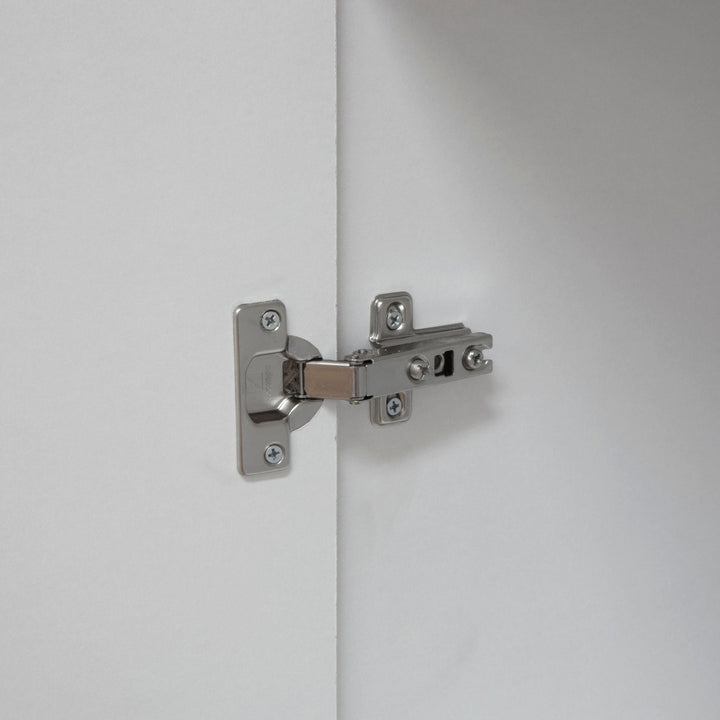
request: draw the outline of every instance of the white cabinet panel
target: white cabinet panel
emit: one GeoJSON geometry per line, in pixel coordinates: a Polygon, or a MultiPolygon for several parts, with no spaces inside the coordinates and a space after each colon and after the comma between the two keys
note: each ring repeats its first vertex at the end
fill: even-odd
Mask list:
{"type": "Polygon", "coordinates": [[[445,3],[414,1],[342,3],[339,17],[340,257],[340,352],[350,351],[364,343],[369,301],[378,292],[410,290],[419,326],[458,321],[495,335],[493,376],[414,392],[412,419],[403,425],[375,428],[359,408],[340,408],[340,707],[342,720],[373,718],[712,718],[720,705],[720,482],[718,359],[720,355],[720,203],[720,85],[720,6],[710,2],[445,3]]]}
{"type": "Polygon", "coordinates": [[[232,329],[232,309],[237,303],[282,297],[292,310],[291,332],[311,337],[330,356],[335,350],[335,63],[334,2],[46,3],[6,2],[0,12],[2,219],[0,243],[0,628],[0,715],[18,718],[335,718],[335,410],[325,406],[295,444],[294,470],[284,477],[251,484],[236,473],[232,329]]]}

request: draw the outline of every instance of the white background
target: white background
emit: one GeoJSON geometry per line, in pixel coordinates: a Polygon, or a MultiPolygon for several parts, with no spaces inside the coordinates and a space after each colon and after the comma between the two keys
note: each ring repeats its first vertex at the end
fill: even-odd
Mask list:
{"type": "Polygon", "coordinates": [[[303,470],[266,482],[247,482],[236,473],[232,316],[234,305],[280,297],[288,304],[290,332],[310,339],[332,357],[335,341],[335,36],[334,2],[27,2],[3,2],[0,17],[0,552],[0,717],[21,720],[327,718],[335,716],[335,409],[328,403],[293,442],[294,466],[303,470]]]}
{"type": "Polygon", "coordinates": [[[340,352],[365,345],[370,300],[378,292],[410,290],[418,326],[457,321],[495,335],[495,375],[416,392],[411,422],[394,427],[371,427],[364,409],[342,406],[340,416],[340,706],[342,719],[613,718],[716,718],[720,712],[720,476],[718,360],[720,356],[720,5],[715,2],[454,2],[363,0],[339,5],[340,251],[340,352]]]}

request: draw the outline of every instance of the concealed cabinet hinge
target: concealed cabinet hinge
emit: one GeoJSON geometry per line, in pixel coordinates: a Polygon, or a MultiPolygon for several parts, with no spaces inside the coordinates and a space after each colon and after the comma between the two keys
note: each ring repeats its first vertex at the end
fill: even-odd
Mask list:
{"type": "Polygon", "coordinates": [[[238,469],[244,476],[279,471],[290,466],[289,434],[312,419],[324,399],[341,399],[356,404],[369,400],[371,421],[379,426],[408,421],[412,410],[412,391],[417,388],[485,374],[492,371],[492,360],[484,358],[484,351],[492,347],[492,336],[486,333],[473,333],[461,323],[423,329],[414,329],[412,296],[405,292],[377,295],[371,306],[370,348],[355,351],[340,361],[324,360],[316,347],[307,341],[287,334],[287,312],[280,300],[240,305],[234,313],[235,359],[238,445],[238,469]]]}

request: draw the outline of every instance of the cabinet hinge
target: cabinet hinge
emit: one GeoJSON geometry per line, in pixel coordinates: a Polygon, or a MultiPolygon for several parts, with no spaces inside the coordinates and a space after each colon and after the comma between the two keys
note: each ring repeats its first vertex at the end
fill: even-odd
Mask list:
{"type": "Polygon", "coordinates": [[[240,305],[234,312],[235,358],[238,447],[238,470],[246,476],[286,470],[290,462],[290,432],[299,428],[313,417],[324,399],[345,400],[353,404],[369,401],[371,422],[380,426],[407,421],[412,413],[412,391],[419,388],[477,376],[492,372],[492,360],[485,358],[484,352],[492,347],[492,335],[485,333],[473,333],[461,323],[422,329],[414,329],[412,297],[406,291],[377,295],[371,305],[370,348],[358,350],[338,361],[323,359],[317,348],[308,341],[287,334],[287,310],[280,300],[240,305]]]}

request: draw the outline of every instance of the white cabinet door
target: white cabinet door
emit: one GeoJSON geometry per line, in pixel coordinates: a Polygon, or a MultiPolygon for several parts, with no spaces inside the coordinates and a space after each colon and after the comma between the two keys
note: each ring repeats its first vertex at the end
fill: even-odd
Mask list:
{"type": "Polygon", "coordinates": [[[250,483],[236,473],[232,324],[235,304],[281,297],[289,307],[291,332],[311,339],[330,357],[335,351],[335,63],[334,2],[47,3],[6,1],[0,11],[0,148],[2,220],[0,249],[0,716],[10,718],[189,718],[335,718],[335,409],[327,403],[294,444],[294,470],[282,477],[250,483]]]}
{"type": "Polygon", "coordinates": [[[340,242],[339,262],[340,354],[365,343],[369,302],[376,293],[408,289],[414,298],[417,326],[463,321],[474,330],[493,332],[495,372],[489,376],[414,392],[411,421],[388,427],[370,426],[365,410],[343,406],[340,415],[339,708],[343,720],[374,718],[452,719],[565,718],[711,718],[720,709],[720,468],[718,366],[720,355],[720,84],[720,5],[709,2],[445,2],[342,3],[339,16],[340,242]]]}

